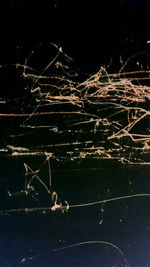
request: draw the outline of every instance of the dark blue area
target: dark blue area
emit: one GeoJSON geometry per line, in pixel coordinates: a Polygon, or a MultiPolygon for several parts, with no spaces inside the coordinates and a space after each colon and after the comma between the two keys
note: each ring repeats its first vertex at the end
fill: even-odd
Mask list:
{"type": "MultiPolygon", "coordinates": [[[[11,266],[15,267],[20,266],[86,266],[126,266],[124,260],[117,250],[110,245],[102,244],[84,244],[79,246],[67,248],[63,250],[53,251],[55,249],[86,241],[102,241],[111,243],[119,247],[123,252],[131,266],[145,266],[149,264],[150,226],[149,212],[150,198],[146,197],[116,201],[101,205],[70,209],[67,213],[56,212],[52,213],[50,210],[42,211],[25,212],[23,208],[40,207],[46,207],[51,205],[51,201],[47,194],[37,182],[35,183],[38,194],[37,196],[33,194],[27,196],[21,195],[13,197],[8,197],[8,190],[12,193],[21,191],[24,187],[24,173],[23,162],[30,163],[31,166],[37,169],[42,158],[37,160],[36,158],[12,159],[1,159],[1,179],[0,183],[1,193],[1,210],[5,210],[15,208],[17,209],[22,208],[21,212],[8,212],[0,216],[0,234],[1,238],[0,242],[2,262],[7,262],[7,265],[0,266],[11,266]],[[100,219],[103,219],[103,223],[99,225],[100,219]],[[103,207],[104,212],[100,211],[103,207]],[[22,261],[25,257],[25,262],[22,261]]],[[[108,168],[86,169],[82,169],[80,164],[74,169],[60,168],[52,163],[52,180],[53,188],[58,194],[62,201],[66,199],[70,205],[90,202],[102,199],[138,193],[149,193],[150,184],[149,181],[149,168],[124,168],[109,166],[108,168]],[[131,187],[128,180],[131,179],[131,187]],[[109,193],[106,191],[109,187],[109,193]]],[[[40,177],[46,182],[47,172],[46,166],[40,173],[40,177]]]]}

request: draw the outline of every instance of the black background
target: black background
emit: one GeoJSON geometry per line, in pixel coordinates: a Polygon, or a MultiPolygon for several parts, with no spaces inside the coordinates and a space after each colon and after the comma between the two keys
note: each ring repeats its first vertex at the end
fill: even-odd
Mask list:
{"type": "MultiPolygon", "coordinates": [[[[122,65],[121,61],[124,62],[136,54],[140,54],[128,70],[132,70],[136,68],[136,60],[140,62],[145,67],[149,66],[150,56],[149,57],[150,46],[147,42],[150,38],[149,24],[150,5],[149,1],[121,0],[112,1],[72,0],[44,0],[32,1],[20,0],[0,0],[0,64],[3,68],[0,68],[0,96],[12,98],[16,97],[16,95],[24,93],[24,88],[30,86],[18,75],[18,71],[10,64],[24,64],[26,58],[28,57],[32,50],[41,45],[52,42],[61,47],[65,53],[74,59],[74,67],[78,67],[78,72],[83,72],[88,74],[95,73],[103,66],[108,69],[108,73],[114,73],[119,71],[122,65]]],[[[45,52],[47,58],[51,57],[51,48],[45,52]]],[[[42,59],[42,55],[38,60],[38,66],[40,66],[42,59]]]]}
{"type": "MultiPolygon", "coordinates": [[[[144,53],[146,57],[141,59],[141,64],[149,65],[150,44],[146,42],[150,40],[150,1],[143,0],[116,0],[112,1],[102,0],[49,0],[36,1],[32,0],[0,0],[0,66],[0,96],[13,97],[26,88],[26,81],[19,77],[15,68],[11,64],[24,64],[25,59],[37,45],[52,42],[62,47],[64,52],[74,59],[74,63],[78,69],[87,73],[96,73],[101,66],[106,66],[111,63],[110,72],[118,72],[121,66],[120,57],[125,61],[137,53],[144,53]]],[[[70,210],[68,214],[36,213],[27,214],[23,212],[10,213],[6,216],[0,217],[1,221],[0,245],[1,251],[0,266],[23,267],[20,259],[38,256],[24,265],[33,267],[60,266],[71,266],[70,262],[74,259],[71,265],[77,267],[76,260],[80,258],[84,261],[82,266],[100,266],[92,263],[87,264],[88,256],[87,249],[83,255],[83,248],[77,248],[75,256],[69,257],[68,250],[52,256],[52,249],[88,240],[106,240],[119,246],[124,252],[132,266],[146,266],[149,262],[150,233],[149,212],[149,200],[143,198],[133,201],[113,202],[105,206],[104,223],[100,226],[99,221],[102,215],[100,205],[94,208],[70,210]],[[53,264],[49,264],[53,258],[53,264]],[[60,261],[60,265],[55,264],[60,261]]],[[[89,163],[85,162],[86,171],[77,168],[73,171],[69,163],[65,171],[52,165],[53,188],[71,203],[84,203],[106,198],[106,189],[110,189],[109,197],[123,196],[127,194],[149,192],[149,168],[132,169],[128,168],[100,168],[97,162],[95,171],[89,168],[89,163]]],[[[43,159],[29,158],[1,157],[1,202],[0,200],[1,210],[14,208],[23,210],[26,206],[32,206],[32,201],[25,197],[9,198],[7,191],[14,192],[21,191],[24,185],[25,171],[22,163],[26,162],[37,169],[43,159]]],[[[122,258],[114,251],[107,249],[103,245],[101,253],[98,246],[95,258],[99,260],[102,267],[122,266],[123,262],[122,258]]],[[[4,117],[2,130],[4,139],[14,131],[15,119],[11,121],[12,128],[4,117]]],[[[47,199],[43,197],[38,206],[44,206],[47,199]]],[[[28,144],[32,143],[30,136],[25,140],[28,144]]],[[[9,107],[12,113],[14,107],[12,102],[9,107]]],[[[43,60],[37,62],[40,65],[43,60]]],[[[10,144],[5,141],[6,146],[10,144]]],[[[45,178],[46,173],[42,173],[45,178]]],[[[10,111],[5,109],[6,113],[10,111]]],[[[28,94],[26,97],[28,102],[28,94]]]]}
{"type": "Polygon", "coordinates": [[[64,50],[73,58],[78,66],[90,72],[95,72],[100,66],[109,64],[112,58],[113,64],[113,70],[117,71],[119,67],[119,57],[121,56],[125,59],[140,51],[149,52],[149,47],[145,42],[150,39],[149,24],[149,14],[150,6],[149,1],[122,0],[110,1],[74,0],[70,1],[64,0],[27,1],[23,0],[18,1],[12,0],[13,1],[4,0],[0,2],[0,63],[15,63],[24,59],[38,43],[50,41],[62,46],[64,50]]]}

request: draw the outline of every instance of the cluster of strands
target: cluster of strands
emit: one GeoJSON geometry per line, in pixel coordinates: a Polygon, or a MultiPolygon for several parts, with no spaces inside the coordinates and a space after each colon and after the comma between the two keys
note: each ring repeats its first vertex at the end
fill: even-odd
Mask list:
{"type": "Polygon", "coordinates": [[[146,160],[150,145],[149,121],[150,115],[150,101],[149,88],[150,71],[146,70],[127,72],[122,72],[123,67],[119,73],[109,75],[103,67],[94,75],[87,78],[82,82],[80,81],[82,75],[75,72],[69,73],[69,67],[58,60],[60,55],[64,56],[66,61],[71,59],[59,48],[53,44],[57,50],[56,55],[50,63],[42,70],[40,74],[36,74],[36,70],[27,66],[27,59],[24,66],[17,65],[17,67],[23,67],[23,77],[33,81],[33,85],[30,89],[31,94],[35,100],[34,107],[30,113],[12,114],[1,114],[1,116],[13,116],[24,117],[20,126],[25,131],[29,130],[38,136],[42,133],[45,138],[45,144],[35,143],[31,146],[23,146],[20,140],[17,147],[12,144],[8,146],[6,150],[14,155],[20,155],[25,154],[29,155],[42,154],[46,152],[50,153],[58,159],[72,159],[70,160],[85,158],[112,159],[117,159],[123,163],[142,164],[150,164],[146,160]],[[51,74],[51,69],[52,65],[55,69],[56,74],[51,74]]]}

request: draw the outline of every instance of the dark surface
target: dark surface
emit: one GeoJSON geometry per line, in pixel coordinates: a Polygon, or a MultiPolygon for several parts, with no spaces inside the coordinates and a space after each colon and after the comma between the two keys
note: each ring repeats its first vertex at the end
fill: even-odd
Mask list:
{"type": "MultiPolygon", "coordinates": [[[[95,73],[102,66],[110,66],[109,72],[117,72],[121,67],[120,56],[124,62],[137,53],[146,53],[146,55],[137,57],[131,60],[131,68],[135,68],[136,60],[146,67],[149,63],[149,44],[146,43],[150,39],[149,26],[149,6],[148,1],[116,1],[88,1],[48,1],[33,1],[7,1],[0,2],[0,34],[1,38],[0,49],[0,62],[4,69],[0,70],[1,84],[1,95],[6,94],[4,91],[11,92],[12,95],[23,90],[26,85],[24,82],[20,84],[20,80],[16,74],[16,70],[12,70],[12,67],[4,68],[4,64],[13,64],[17,63],[24,64],[25,60],[33,50],[40,44],[44,44],[47,42],[52,42],[62,47],[65,52],[74,59],[74,64],[82,71],[88,73],[95,73]]],[[[39,66],[42,60],[42,56],[38,59],[37,66],[39,66]]],[[[51,49],[47,57],[50,58],[51,49]]]]}
{"type": "Polygon", "coordinates": [[[76,60],[78,66],[82,68],[87,68],[87,71],[96,71],[101,65],[109,63],[112,58],[113,62],[113,66],[117,70],[118,66],[114,66],[119,60],[120,55],[126,59],[136,53],[149,50],[149,46],[146,45],[146,41],[150,39],[149,28],[149,4],[147,0],[141,1],[113,1],[88,1],[47,1],[32,1],[5,1],[1,1],[0,6],[1,13],[0,20],[1,44],[1,63],[14,63],[22,61],[31,51],[37,45],[42,42],[50,41],[62,46],[65,51],[76,60]]]}
{"type": "MultiPolygon", "coordinates": [[[[53,249],[86,241],[98,240],[112,243],[120,248],[128,260],[131,267],[141,267],[150,266],[149,248],[150,244],[150,224],[149,209],[150,201],[148,197],[115,201],[104,205],[98,205],[85,208],[70,209],[68,213],[46,211],[25,213],[25,208],[40,207],[50,207],[51,201],[39,183],[35,183],[37,195],[33,192],[27,196],[19,193],[10,198],[8,191],[12,193],[21,192],[24,188],[25,172],[23,162],[27,163],[36,171],[45,158],[40,157],[0,157],[0,210],[22,209],[20,211],[0,213],[0,267],[21,267],[26,266],[37,267],[56,266],[109,267],[114,266],[119,267],[125,264],[123,259],[116,250],[110,246],[91,244],[74,247],[54,252],[53,249]],[[25,262],[20,263],[23,258],[27,258],[25,262]],[[103,224],[98,223],[103,218],[103,224]]],[[[142,53],[132,61],[128,68],[133,69],[136,64],[136,58],[143,66],[149,66],[149,45],[146,41],[150,40],[149,24],[150,6],[149,1],[94,1],[90,0],[82,1],[75,0],[71,1],[52,0],[38,1],[14,1],[2,0],[0,4],[0,66],[0,96],[6,100],[8,109],[2,108],[1,112],[16,111],[16,103],[25,106],[28,111],[28,103],[33,101],[24,88],[33,84],[18,75],[19,70],[10,64],[23,64],[33,49],[40,43],[52,42],[63,47],[64,52],[74,59],[73,65],[85,73],[96,73],[102,65],[106,66],[110,64],[109,72],[116,72],[121,68],[120,55],[124,61],[137,53],[142,53]]],[[[96,161],[79,161],[75,164],[71,162],[51,162],[53,189],[57,191],[62,201],[67,200],[70,205],[90,202],[98,200],[139,193],[149,193],[150,189],[149,174],[149,167],[137,168],[117,166],[109,162],[103,168],[103,163],[96,161]]],[[[15,125],[15,119],[0,120],[1,126],[1,147],[9,145],[8,140],[11,133],[15,134],[14,121],[15,125]]],[[[47,182],[48,173],[46,165],[40,174],[47,182]]],[[[43,63],[43,56],[35,62],[38,70],[43,63]]],[[[32,143],[28,135],[25,142],[32,143]]]]}
{"type": "MultiPolygon", "coordinates": [[[[53,249],[62,247],[85,241],[91,241],[98,240],[112,243],[120,248],[123,252],[131,266],[147,266],[149,263],[149,242],[150,237],[149,218],[149,209],[150,199],[147,197],[116,201],[103,205],[99,205],[82,208],[70,209],[68,213],[55,212],[53,213],[49,210],[25,212],[24,208],[37,207],[50,207],[51,201],[41,186],[36,181],[36,190],[38,194],[32,193],[27,196],[20,194],[13,197],[9,197],[8,192],[14,193],[21,192],[24,187],[24,171],[22,162],[25,162],[35,167],[40,165],[42,158],[34,158],[10,159],[6,158],[1,161],[1,209],[5,210],[15,208],[15,212],[7,212],[1,215],[1,260],[8,263],[0,266],[91,266],[124,266],[124,260],[115,249],[108,245],[102,244],[89,244],[66,249],[54,253],[53,249]],[[25,263],[21,265],[21,259],[26,258],[25,263]],[[16,211],[21,207],[22,211],[16,211]],[[103,220],[102,224],[98,223],[103,220]]],[[[75,165],[67,169],[51,163],[53,187],[57,192],[62,200],[66,198],[70,205],[84,203],[120,196],[144,192],[149,194],[149,168],[125,168],[119,167],[97,168],[87,168],[87,166],[75,165]]],[[[47,172],[47,168],[44,168],[40,175],[46,182],[47,172]]]]}

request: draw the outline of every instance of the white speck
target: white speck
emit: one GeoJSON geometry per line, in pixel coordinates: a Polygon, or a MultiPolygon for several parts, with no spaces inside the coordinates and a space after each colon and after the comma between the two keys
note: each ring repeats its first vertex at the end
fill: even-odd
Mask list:
{"type": "Polygon", "coordinates": [[[52,130],[53,132],[57,133],[58,132],[58,128],[57,127],[53,127],[52,130]]]}

